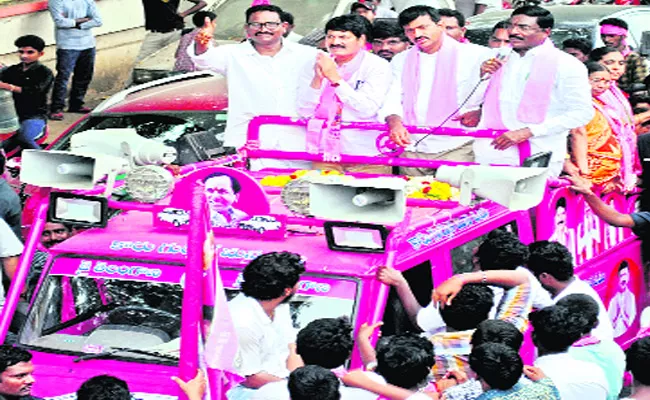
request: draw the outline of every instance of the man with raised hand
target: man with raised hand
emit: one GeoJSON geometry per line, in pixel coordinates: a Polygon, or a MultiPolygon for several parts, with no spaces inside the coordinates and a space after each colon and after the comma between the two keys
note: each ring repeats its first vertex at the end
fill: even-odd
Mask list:
{"type": "MultiPolygon", "coordinates": [[[[272,5],[255,5],[246,10],[246,22],[244,26],[248,40],[238,44],[232,44],[213,47],[212,38],[217,23],[206,19],[205,24],[197,36],[195,45],[188,48],[188,53],[199,70],[212,70],[225,76],[228,80],[228,90],[229,106],[224,146],[240,148],[245,144],[249,120],[258,115],[277,115],[298,117],[296,104],[299,73],[316,58],[317,49],[284,40],[283,35],[287,28],[287,23],[281,21],[282,9],[272,5]]],[[[289,151],[305,151],[305,130],[299,127],[279,126],[263,126],[260,130],[261,148],[289,151]]],[[[297,162],[264,160],[254,160],[252,167],[257,169],[271,166],[276,167],[299,168],[308,167],[306,163],[297,162]]]]}

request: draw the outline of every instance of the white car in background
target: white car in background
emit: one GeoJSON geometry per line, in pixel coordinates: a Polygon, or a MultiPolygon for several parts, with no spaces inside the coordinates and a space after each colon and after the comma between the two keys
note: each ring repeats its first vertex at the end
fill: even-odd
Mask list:
{"type": "Polygon", "coordinates": [[[175,208],[165,208],[157,214],[158,219],[162,221],[168,222],[172,224],[176,227],[189,224],[189,215],[186,210],[175,208]]]}
{"type": "Polygon", "coordinates": [[[271,216],[257,215],[245,221],[241,221],[239,224],[239,228],[243,230],[252,230],[257,232],[261,234],[267,231],[277,230],[281,228],[281,223],[275,218],[271,216]]]}

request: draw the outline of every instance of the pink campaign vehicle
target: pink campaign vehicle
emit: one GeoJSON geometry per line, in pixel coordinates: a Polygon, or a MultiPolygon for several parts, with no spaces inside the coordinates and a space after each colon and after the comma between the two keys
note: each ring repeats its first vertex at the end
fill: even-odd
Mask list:
{"type": "MultiPolygon", "coordinates": [[[[437,180],[290,170],[249,171],[242,167],[249,158],[322,161],[324,151],[293,153],[259,149],[259,128],[266,124],[307,126],[308,121],[275,116],[261,116],[250,122],[248,142],[236,155],[181,167],[173,175],[161,165],[172,162],[177,154],[165,144],[152,144],[128,129],[94,129],[91,136],[76,131],[75,146],[86,145],[86,153],[25,151],[21,173],[24,182],[42,187],[32,200],[38,204],[16,278],[11,286],[0,320],[0,335],[4,338],[14,317],[22,316],[25,322],[18,333],[18,343],[33,352],[37,371],[33,395],[52,397],[75,391],[86,378],[107,372],[128,381],[131,391],[152,395],[178,396],[178,389],[168,377],[192,378],[198,366],[207,367],[211,398],[223,399],[237,343],[224,302],[238,292],[243,266],[262,253],[285,250],[300,254],[306,261],[307,270],[291,303],[293,323],[298,329],[316,318],[346,316],[356,325],[384,320],[384,335],[407,329],[408,321],[394,310],[398,299],[374,277],[379,266],[390,265],[403,272],[421,302],[429,302],[432,287],[453,275],[471,270],[472,252],[491,230],[504,229],[514,232],[526,243],[543,239],[559,240],[568,246],[576,258],[576,273],[595,288],[609,307],[618,342],[624,346],[639,333],[641,312],[646,305],[646,289],[640,256],[640,241],[627,230],[607,227],[562,181],[547,180],[545,168],[535,166],[540,157],[528,158],[525,168],[447,165],[443,162],[399,158],[382,134],[376,142],[382,156],[366,157],[342,154],[327,154],[343,163],[439,167],[437,180]],[[38,241],[47,218],[89,227],[64,242],[45,250],[38,241]],[[25,280],[35,258],[46,258],[42,274],[27,300],[21,300],[25,280]],[[212,211],[214,204],[224,201],[215,197],[214,182],[230,184],[229,219],[212,211]],[[209,231],[214,235],[214,261],[204,255],[209,231]],[[621,306],[628,318],[616,321],[621,306]],[[58,173],[42,174],[44,164],[58,173]],[[104,153],[91,152],[98,145],[104,153]],[[462,188],[458,191],[442,180],[462,188]]],[[[613,194],[605,199],[622,212],[633,212],[636,197],[613,194]]],[[[341,127],[384,132],[386,125],[367,123],[343,123],[341,127]]],[[[413,128],[411,132],[459,135],[467,132],[413,128]]],[[[472,136],[494,137],[499,131],[471,132],[472,136]]],[[[356,353],[350,367],[362,365],[356,353]]]]}

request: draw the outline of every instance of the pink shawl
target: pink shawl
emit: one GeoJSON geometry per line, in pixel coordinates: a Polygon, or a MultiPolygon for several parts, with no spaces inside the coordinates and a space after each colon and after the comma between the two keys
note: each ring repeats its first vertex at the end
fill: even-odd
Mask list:
{"type": "Polygon", "coordinates": [[[636,176],[640,171],[636,143],[637,139],[634,127],[634,115],[628,100],[617,85],[612,85],[609,90],[602,94],[598,98],[605,106],[595,105],[605,116],[613,131],[616,135],[621,147],[623,155],[622,166],[621,168],[624,188],[627,192],[631,190],[636,186],[636,176]]]}
{"type": "MultiPolygon", "coordinates": [[[[543,44],[539,46],[539,51],[535,54],[531,69],[526,82],[522,98],[517,111],[517,118],[522,122],[536,124],[542,123],[546,116],[550,104],[553,87],[559,63],[558,51],[548,38],[543,44]]],[[[491,77],[491,81],[488,87],[483,108],[484,125],[493,129],[506,129],[501,118],[500,101],[500,92],[502,84],[504,66],[491,77]]]]}
{"type": "MultiPolygon", "coordinates": [[[[463,45],[443,34],[442,44],[438,52],[435,75],[430,93],[426,126],[438,126],[458,108],[457,92],[457,81],[456,77],[459,46],[463,45]]],[[[402,76],[403,94],[403,102],[405,121],[407,125],[417,125],[416,106],[420,81],[420,51],[415,45],[407,54],[402,76]]],[[[459,122],[448,121],[449,126],[456,124],[460,127],[459,122]]]]}
{"type": "MultiPolygon", "coordinates": [[[[341,117],[343,105],[336,93],[336,87],[327,81],[320,97],[320,101],[315,111],[315,118],[311,120],[308,125],[307,140],[307,151],[314,154],[322,152],[324,156],[323,160],[334,162],[339,161],[341,148],[340,139],[340,131],[341,117]]],[[[348,82],[354,73],[359,69],[365,58],[366,51],[362,50],[350,61],[338,67],[342,80],[348,82]]]]}

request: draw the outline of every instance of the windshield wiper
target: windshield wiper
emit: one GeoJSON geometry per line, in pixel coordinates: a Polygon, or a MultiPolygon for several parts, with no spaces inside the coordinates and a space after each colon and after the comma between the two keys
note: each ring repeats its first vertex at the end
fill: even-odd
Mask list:
{"type": "Polygon", "coordinates": [[[42,336],[46,336],[75,325],[79,323],[87,320],[93,317],[97,314],[111,310],[119,306],[115,303],[107,303],[109,304],[102,305],[96,308],[83,313],[65,322],[61,323],[49,328],[43,330],[41,334],[42,336]]]}
{"type": "Polygon", "coordinates": [[[110,357],[122,352],[127,352],[136,354],[147,355],[165,359],[169,360],[178,361],[179,357],[154,351],[149,350],[135,349],[120,347],[112,347],[111,350],[106,351],[98,353],[88,354],[82,355],[78,357],[72,361],[76,363],[82,361],[101,358],[110,357]]]}

